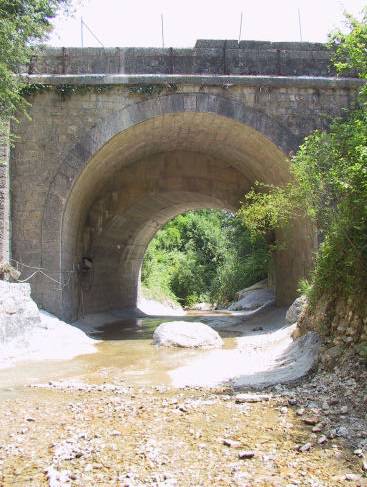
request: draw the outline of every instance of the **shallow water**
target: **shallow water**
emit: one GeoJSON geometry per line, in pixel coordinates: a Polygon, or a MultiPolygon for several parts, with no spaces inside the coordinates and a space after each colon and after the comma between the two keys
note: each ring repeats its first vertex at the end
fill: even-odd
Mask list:
{"type": "MultiPolygon", "coordinates": [[[[279,334],[284,332],[284,310],[271,309],[246,321],[223,315],[187,316],[184,321],[203,321],[217,328],[224,341],[224,350],[196,350],[160,348],[152,345],[152,334],[159,323],[172,321],[172,317],[164,318],[127,319],[97,327],[84,327],[84,331],[96,341],[96,353],[79,356],[72,360],[48,360],[19,363],[16,367],[0,370],[0,444],[8,446],[2,451],[0,485],[34,486],[49,485],[44,466],[53,464],[56,452],[67,442],[84,452],[82,456],[60,462],[56,467],[73,472],[77,479],[75,485],[111,485],[121,472],[130,471],[143,482],[152,474],[151,452],[162,454],[164,472],[173,472],[180,485],[253,485],[294,485],[304,485],[305,477],[313,481],[312,485],[345,485],[335,479],[349,472],[359,471],[358,458],[343,449],[340,438],[321,446],[317,444],[307,453],[307,459],[298,452],[297,446],[310,441],[311,428],[304,425],[301,418],[289,407],[286,415],[280,412],[280,406],[284,406],[283,398],[278,404],[272,400],[251,404],[236,404],[228,388],[194,390],[188,388],[183,390],[142,387],[161,384],[174,385],[177,377],[199,378],[206,374],[208,382],[228,372],[235,375],[246,365],[256,366],[257,370],[279,344],[279,334]],[[62,380],[96,384],[135,385],[126,393],[100,392],[95,387],[92,392],[75,389],[60,391],[48,388],[23,387],[28,384],[62,380]],[[223,437],[235,440],[246,450],[256,450],[256,456],[249,461],[238,460],[238,449],[224,446],[223,437]],[[21,455],[13,452],[21,445],[21,455]],[[88,451],[99,453],[88,457],[88,451]]],[[[150,481],[141,485],[153,485],[150,481]]]]}
{"type": "MultiPolygon", "coordinates": [[[[98,383],[107,380],[115,382],[124,381],[139,385],[156,385],[163,384],[168,385],[172,383],[169,373],[176,368],[185,366],[198,358],[202,358],[211,353],[211,350],[200,350],[160,348],[152,344],[152,336],[155,329],[158,325],[164,322],[172,321],[172,318],[129,318],[99,326],[85,331],[91,338],[96,339],[96,353],[79,356],[71,360],[50,360],[19,362],[16,366],[0,370],[0,399],[16,396],[18,391],[25,385],[53,380],[82,380],[88,382],[98,383]]],[[[242,335],[241,331],[220,330],[220,334],[224,341],[224,349],[233,349],[237,345],[234,337],[242,335]]],[[[198,318],[188,316],[179,319],[183,321],[199,320],[198,318]]]]}

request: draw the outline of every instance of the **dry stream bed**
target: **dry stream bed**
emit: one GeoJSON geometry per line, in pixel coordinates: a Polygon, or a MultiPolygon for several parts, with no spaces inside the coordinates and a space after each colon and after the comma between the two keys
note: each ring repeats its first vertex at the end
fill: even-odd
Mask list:
{"type": "MultiPolygon", "coordinates": [[[[321,372],[293,386],[273,386],[262,391],[245,392],[234,388],[232,384],[208,387],[174,387],[169,371],[197,360],[198,351],[157,351],[150,345],[150,336],[158,321],[150,320],[139,324],[130,323],[122,330],[113,326],[97,330],[96,336],[105,339],[97,345],[98,352],[68,361],[48,361],[19,364],[16,368],[0,371],[0,486],[168,486],[312,486],[367,485],[365,456],[367,451],[367,372],[363,365],[350,362],[333,372],[321,372]]],[[[225,332],[225,353],[233,349],[236,338],[241,334],[235,325],[225,332]]]]}

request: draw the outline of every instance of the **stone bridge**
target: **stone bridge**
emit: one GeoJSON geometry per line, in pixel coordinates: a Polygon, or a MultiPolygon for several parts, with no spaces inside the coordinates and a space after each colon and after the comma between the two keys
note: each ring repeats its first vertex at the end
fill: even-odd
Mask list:
{"type": "MultiPolygon", "coordinates": [[[[29,84],[30,118],[22,116],[13,128],[17,138],[10,151],[3,142],[2,149],[9,162],[10,177],[3,164],[0,175],[0,250],[5,259],[9,255],[22,265],[23,277],[31,276],[33,297],[40,306],[67,320],[75,320],[80,313],[136,307],[142,261],[146,247],[157,230],[172,217],[190,209],[207,208],[236,209],[242,197],[257,180],[279,186],[289,180],[289,157],[312,130],[326,128],[332,117],[339,116],[353,103],[361,81],[351,78],[337,78],[329,67],[329,51],[322,44],[219,41],[198,41],[194,49],[78,49],[48,49],[34,59],[24,75],[29,84]],[[10,219],[8,207],[10,193],[10,219]]],[[[298,280],[309,270],[314,246],[314,233],[306,222],[297,221],[286,233],[277,235],[277,239],[284,242],[274,258],[274,277],[278,304],[287,304],[294,298],[298,280]]]]}

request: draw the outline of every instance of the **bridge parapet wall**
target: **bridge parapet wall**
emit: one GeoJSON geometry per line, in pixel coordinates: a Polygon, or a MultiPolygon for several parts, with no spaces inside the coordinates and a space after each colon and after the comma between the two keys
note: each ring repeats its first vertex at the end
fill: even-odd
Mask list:
{"type": "Polygon", "coordinates": [[[204,74],[249,75],[302,76],[332,76],[336,74],[330,66],[331,51],[324,44],[318,43],[296,42],[276,42],[221,40],[198,40],[194,48],[138,48],[130,47],[102,48],[46,48],[38,57],[34,58],[26,70],[31,74],[90,74],[94,73],[115,74],[204,74]]]}

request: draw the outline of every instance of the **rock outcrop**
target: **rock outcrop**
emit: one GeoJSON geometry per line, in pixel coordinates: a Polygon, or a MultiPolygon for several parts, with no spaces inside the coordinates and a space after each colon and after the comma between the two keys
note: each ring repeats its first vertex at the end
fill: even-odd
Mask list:
{"type": "Polygon", "coordinates": [[[0,280],[0,369],[13,366],[17,361],[55,359],[70,359],[78,355],[96,352],[94,345],[95,341],[87,336],[79,329],[60,320],[54,316],[44,311],[40,311],[31,297],[31,289],[29,284],[23,283],[12,283],[0,280]]]}
{"type": "Polygon", "coordinates": [[[207,325],[200,322],[173,321],[161,324],[156,329],[153,335],[153,342],[158,345],[162,346],[171,347],[196,348],[219,348],[223,346],[223,341],[217,332],[207,325]]]}
{"type": "Polygon", "coordinates": [[[186,315],[182,307],[167,297],[160,301],[155,298],[149,296],[149,291],[147,294],[147,290],[143,289],[138,299],[137,309],[140,313],[144,315],[159,316],[173,316],[173,317],[186,315]]]}
{"type": "Polygon", "coordinates": [[[4,281],[0,281],[0,344],[8,342],[8,341],[23,335],[28,331],[35,327],[42,327],[39,311],[37,305],[31,298],[31,289],[29,284],[25,283],[12,283],[4,281]]]}
{"type": "Polygon", "coordinates": [[[305,295],[302,295],[295,300],[289,308],[286,314],[286,319],[289,324],[293,324],[297,322],[298,322],[299,319],[305,308],[307,304],[307,299],[305,295]]]}
{"type": "MultiPolygon", "coordinates": [[[[367,347],[367,302],[364,296],[346,298],[333,296],[323,295],[315,304],[312,308],[308,307],[300,317],[298,324],[300,326],[302,333],[312,330],[316,331],[324,337],[327,345],[345,348],[357,346],[367,347]]],[[[362,351],[364,357],[366,353],[362,351]]]]}
{"type": "Polygon", "coordinates": [[[249,287],[237,293],[238,297],[238,300],[230,305],[227,309],[231,311],[238,311],[242,310],[246,311],[250,311],[265,307],[275,303],[275,299],[274,290],[268,287],[267,280],[264,280],[249,287]]]}

